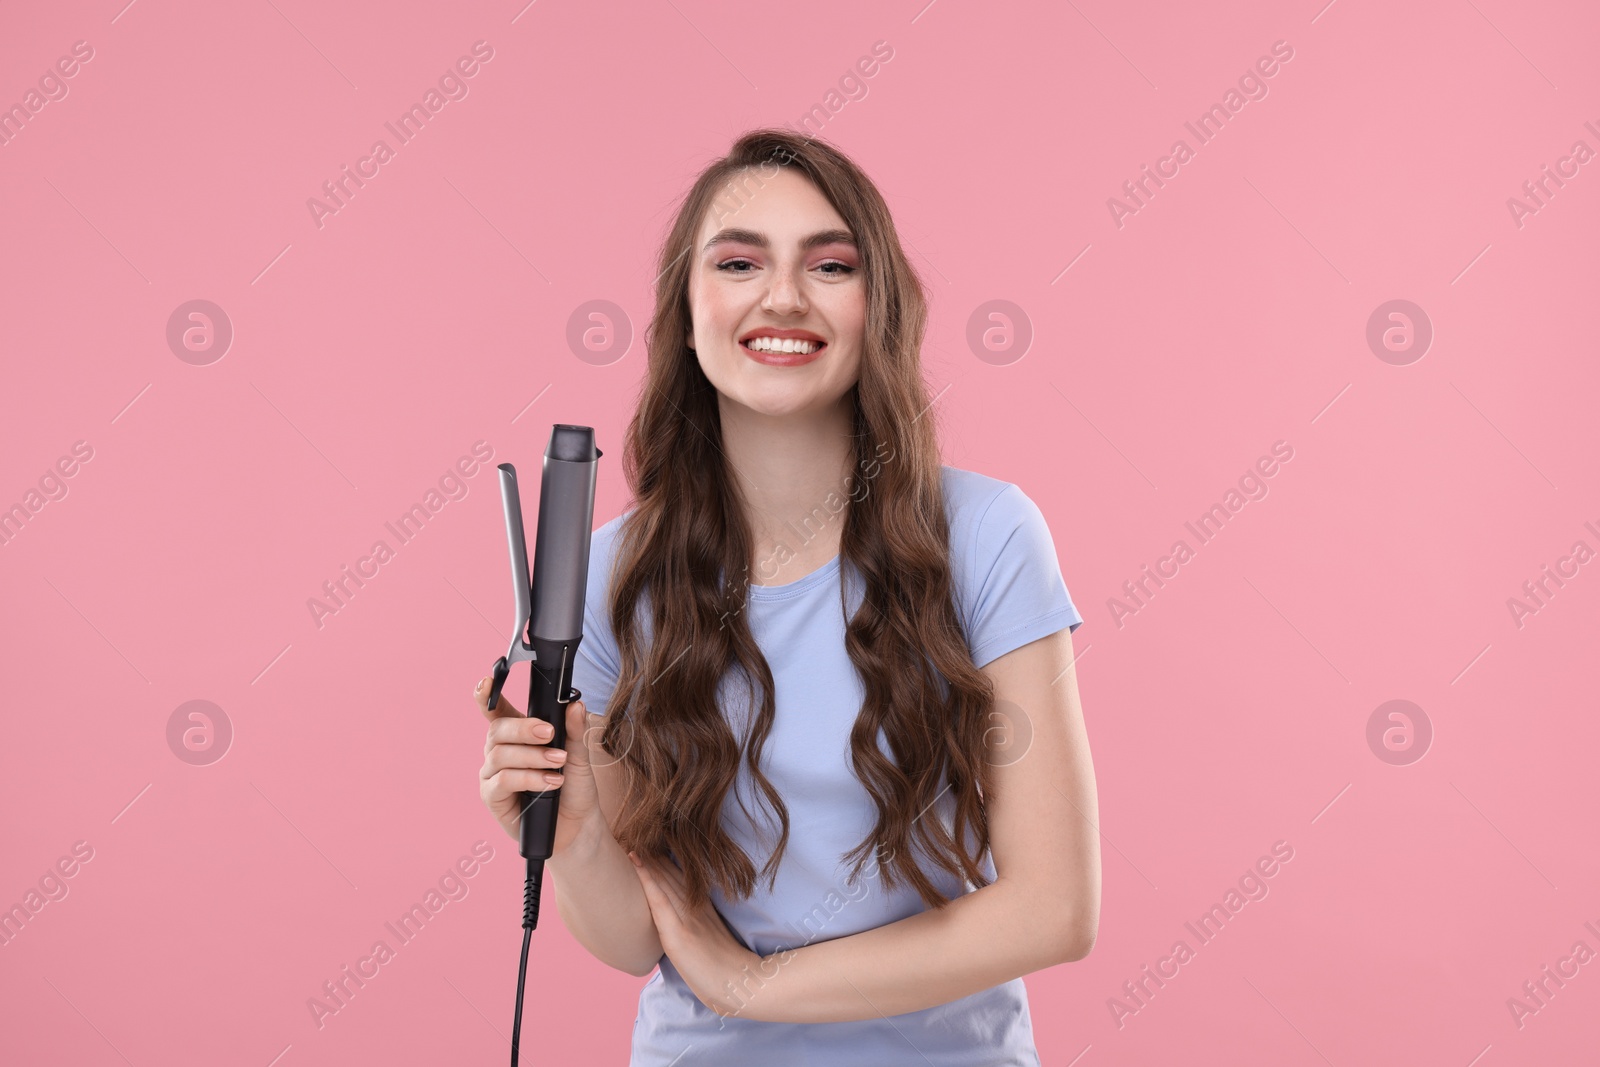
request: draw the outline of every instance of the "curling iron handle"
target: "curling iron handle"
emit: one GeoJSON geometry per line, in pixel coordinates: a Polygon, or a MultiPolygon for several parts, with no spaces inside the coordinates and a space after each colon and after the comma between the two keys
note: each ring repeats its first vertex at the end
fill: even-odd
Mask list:
{"type": "Polygon", "coordinates": [[[522,809],[520,833],[520,851],[525,859],[547,860],[552,855],[559,804],[559,787],[547,791],[521,794],[527,801],[522,809]]]}
{"type": "MultiPolygon", "coordinates": [[[[566,711],[571,702],[580,698],[581,694],[570,686],[573,662],[581,635],[561,642],[534,638],[535,658],[530,670],[530,686],[528,714],[551,724],[554,732],[547,748],[566,749],[566,711]]],[[[519,841],[521,855],[526,859],[548,859],[553,852],[560,788],[522,793],[519,841]]]]}

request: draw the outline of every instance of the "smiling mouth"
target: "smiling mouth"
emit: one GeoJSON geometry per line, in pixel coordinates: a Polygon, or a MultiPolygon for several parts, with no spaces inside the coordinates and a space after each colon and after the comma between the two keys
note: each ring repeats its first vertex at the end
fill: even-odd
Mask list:
{"type": "Polygon", "coordinates": [[[826,349],[828,343],[798,339],[780,339],[768,337],[759,337],[739,342],[741,348],[753,359],[764,364],[782,366],[794,366],[812,362],[826,349]]]}

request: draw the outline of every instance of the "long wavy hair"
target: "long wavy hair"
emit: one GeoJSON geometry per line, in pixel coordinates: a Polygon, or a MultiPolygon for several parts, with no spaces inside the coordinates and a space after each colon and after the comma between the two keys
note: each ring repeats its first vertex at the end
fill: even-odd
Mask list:
{"type": "Polygon", "coordinates": [[[745,609],[753,542],[740,495],[724,456],[717,394],[685,340],[692,332],[688,293],[698,227],[717,201],[790,167],[812,182],[846,222],[860,249],[868,301],[859,380],[851,389],[856,460],[871,489],[846,505],[839,554],[863,579],[863,600],[846,627],[846,651],[864,684],[865,697],[851,734],[851,766],[878,810],[875,829],[844,857],[855,880],[870,857],[887,888],[905,880],[933,908],[949,902],[917,861],[917,849],[939,868],[980,887],[988,882],[979,865],[990,843],[982,795],[989,791],[992,766],[984,757],[985,724],[994,704],[993,686],[972,660],[954,600],[939,450],[919,357],[927,317],[925,288],[904,253],[886,203],[874,185],[850,159],[827,143],[775,128],[746,133],[700,175],[683,201],[659,255],[653,317],[646,332],[647,372],[626,437],[623,469],[635,501],[616,539],[608,607],[621,665],[600,743],[622,765],[623,799],[614,834],[624,849],[679,859],[691,900],[704,903],[713,884],[729,897],[748,897],[763,874],[771,887],[790,831],[786,805],[759,765],[775,716],[772,673],[747,624],[745,609]],[[720,824],[721,805],[736,781],[742,757],[782,830],[761,871],[720,824]],[[741,740],[718,708],[718,682],[737,666],[756,710],[741,740]],[[956,805],[951,829],[929,811],[948,786],[956,805]],[[650,605],[651,641],[640,632],[641,603],[650,605]],[[881,731],[892,759],[879,748],[881,731]]]}

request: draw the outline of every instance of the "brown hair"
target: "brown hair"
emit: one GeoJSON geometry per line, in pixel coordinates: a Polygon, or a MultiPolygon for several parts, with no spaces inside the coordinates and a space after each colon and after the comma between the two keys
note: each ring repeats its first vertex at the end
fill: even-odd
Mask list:
{"type": "Polygon", "coordinates": [[[692,331],[688,289],[699,225],[725,188],[789,166],[812,182],[847,223],[860,250],[868,300],[859,380],[849,392],[855,411],[855,455],[872,489],[846,506],[839,553],[863,578],[864,599],[846,629],[846,651],[864,683],[865,697],[850,738],[852,768],[878,809],[875,830],[844,857],[856,878],[870,855],[889,888],[903,877],[932,908],[948,902],[917,862],[914,847],[940,868],[979,887],[988,883],[978,865],[990,842],[983,801],[993,767],[983,758],[985,721],[993,705],[993,685],[974,665],[954,602],[939,450],[919,358],[926,320],[926,292],[901,246],[885,200],[864,173],[837,148],[783,129],[749,131],[696,179],[660,249],[653,316],[646,332],[648,370],[626,438],[623,466],[636,505],[621,525],[614,554],[609,611],[622,662],[601,742],[623,767],[623,800],[614,834],[623,847],[649,856],[672,852],[684,869],[688,894],[698,904],[714,884],[730,897],[748,897],[762,874],[772,883],[790,831],[786,807],[759,764],[775,716],[773,678],[744,616],[753,539],[722,449],[717,394],[685,340],[692,331]],[[720,824],[720,807],[736,780],[742,750],[757,788],[776,813],[782,832],[761,873],[720,824]],[[742,745],[718,708],[717,683],[737,664],[758,710],[742,745]],[[929,810],[949,783],[955,799],[954,835],[929,810]],[[637,616],[647,594],[654,639],[645,645],[637,616]],[[881,729],[892,760],[877,745],[881,729]]]}

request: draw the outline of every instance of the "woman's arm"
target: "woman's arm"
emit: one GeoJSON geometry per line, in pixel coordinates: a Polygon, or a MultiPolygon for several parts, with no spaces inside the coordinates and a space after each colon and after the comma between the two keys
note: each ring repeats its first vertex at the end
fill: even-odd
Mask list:
{"type": "MultiPolygon", "coordinates": [[[[640,977],[649,975],[664,954],[643,889],[630,860],[611,832],[619,803],[620,769],[597,743],[587,748],[598,797],[599,814],[588,819],[568,847],[545,862],[556,888],[557,910],[568,930],[595,957],[610,966],[640,977]]],[[[587,736],[598,743],[599,730],[588,731],[587,736]]]]}
{"type": "Polygon", "coordinates": [[[868,1019],[920,1010],[957,999],[1032,972],[1088,955],[1098,928],[1101,881],[1095,777],[1077,689],[1070,632],[1065,629],[999,657],[984,669],[996,685],[997,712],[1008,718],[1022,716],[1009,727],[1031,745],[1020,758],[996,755],[995,789],[987,799],[996,881],[948,904],[875,929],[770,955],[715,1008],[720,1013],[773,1022],[824,1022],[868,1019]]]}

